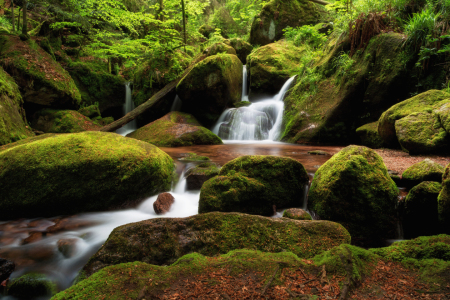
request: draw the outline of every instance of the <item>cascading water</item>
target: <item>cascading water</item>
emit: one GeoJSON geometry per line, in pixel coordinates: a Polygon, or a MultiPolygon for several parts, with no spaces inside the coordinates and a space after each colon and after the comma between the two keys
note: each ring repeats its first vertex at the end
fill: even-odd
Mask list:
{"type": "Polygon", "coordinates": [[[172,105],[171,110],[172,111],[180,111],[180,110],[182,106],[182,102],[178,95],[177,94],[172,105]]]}
{"type": "MultiPolygon", "coordinates": [[[[129,81],[125,86],[126,91],[125,102],[124,106],[123,107],[124,115],[132,111],[135,107],[132,98],[130,83],[129,81]]],[[[137,125],[135,120],[133,120],[125,125],[121,128],[116,131],[116,133],[121,134],[119,135],[125,136],[130,133],[136,130],[137,129],[137,125]]]]}
{"type": "MultiPolygon", "coordinates": [[[[280,138],[283,113],[284,109],[284,104],[283,99],[285,94],[289,88],[295,77],[289,79],[283,86],[278,94],[273,97],[273,98],[254,103],[247,107],[227,109],[220,117],[217,123],[213,129],[214,133],[224,140],[270,140],[275,141],[280,138]]],[[[244,68],[243,96],[242,101],[248,101],[248,96],[245,95],[247,78],[246,68],[244,68]]]]}
{"type": "Polygon", "coordinates": [[[243,79],[242,90],[242,94],[241,101],[249,101],[248,95],[247,80],[247,69],[245,65],[243,67],[243,79]]]}

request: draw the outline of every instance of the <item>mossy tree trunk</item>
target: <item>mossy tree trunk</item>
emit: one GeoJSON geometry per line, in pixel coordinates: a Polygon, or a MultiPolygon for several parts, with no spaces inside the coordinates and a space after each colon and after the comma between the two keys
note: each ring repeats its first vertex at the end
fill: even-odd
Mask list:
{"type": "Polygon", "coordinates": [[[183,27],[184,43],[184,49],[186,53],[187,34],[186,36],[186,26],[185,9],[184,0],[181,0],[182,8],[183,27]]]}
{"type": "Polygon", "coordinates": [[[160,21],[164,21],[163,11],[164,7],[164,5],[163,0],[159,0],[159,4],[158,17],[160,21]]]}
{"type": "Polygon", "coordinates": [[[23,22],[22,33],[23,35],[27,35],[28,30],[27,29],[27,8],[28,2],[29,1],[25,0],[23,2],[23,22]]]}
{"type": "Polygon", "coordinates": [[[321,5],[325,5],[323,6],[327,5],[331,4],[331,3],[321,0],[308,0],[310,1],[321,5]]]}
{"type": "Polygon", "coordinates": [[[15,22],[14,7],[14,0],[11,0],[11,4],[12,16],[12,27],[14,33],[15,31],[15,22]]]}

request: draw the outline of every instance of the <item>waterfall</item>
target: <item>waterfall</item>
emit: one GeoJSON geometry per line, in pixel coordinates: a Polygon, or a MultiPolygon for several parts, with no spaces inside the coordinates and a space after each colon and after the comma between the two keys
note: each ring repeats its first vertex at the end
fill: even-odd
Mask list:
{"type": "Polygon", "coordinates": [[[182,106],[182,102],[178,95],[177,94],[172,105],[171,110],[172,111],[180,111],[180,110],[182,106]]]}
{"type": "MultiPolygon", "coordinates": [[[[130,112],[135,108],[131,93],[130,82],[127,82],[125,85],[126,94],[125,97],[125,103],[123,107],[124,115],[130,112]]],[[[116,131],[116,133],[121,134],[119,135],[125,136],[129,133],[134,132],[137,128],[136,121],[134,120],[125,125],[121,128],[116,131]]]]}
{"type": "MultiPolygon", "coordinates": [[[[284,105],[283,99],[285,94],[289,88],[295,77],[295,76],[287,80],[278,94],[273,97],[273,98],[254,103],[247,107],[235,108],[229,109],[223,112],[213,129],[214,133],[224,140],[277,140],[280,138],[284,105]]],[[[243,96],[241,100],[248,101],[248,96],[244,95],[244,87],[246,84],[246,69],[244,68],[243,96]]]]}
{"type": "Polygon", "coordinates": [[[241,101],[249,101],[248,97],[247,78],[247,69],[245,64],[243,67],[243,77],[242,92],[241,101]]]}

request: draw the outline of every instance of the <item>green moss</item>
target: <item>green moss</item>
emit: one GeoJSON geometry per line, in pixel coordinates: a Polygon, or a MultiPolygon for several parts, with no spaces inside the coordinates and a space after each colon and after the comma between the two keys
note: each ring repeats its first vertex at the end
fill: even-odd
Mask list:
{"type": "Polygon", "coordinates": [[[234,106],[235,108],[244,107],[250,106],[252,103],[249,101],[240,101],[242,102],[238,102],[234,104],[234,106]]]}
{"type": "Polygon", "coordinates": [[[450,234],[450,163],[446,168],[444,173],[442,182],[443,188],[440,193],[438,197],[438,208],[439,220],[441,224],[443,231],[450,234]]]}
{"type": "Polygon", "coordinates": [[[56,284],[47,279],[45,275],[40,274],[30,273],[13,280],[10,284],[7,289],[7,295],[15,297],[21,299],[31,299],[36,297],[40,297],[51,296],[57,293],[57,289],[56,284]]]}
{"type": "Polygon", "coordinates": [[[205,49],[203,53],[209,55],[207,56],[211,56],[223,53],[226,54],[232,54],[236,55],[236,52],[234,48],[221,42],[217,42],[219,43],[216,43],[206,49],[205,49]]]}
{"type": "Polygon", "coordinates": [[[372,148],[373,148],[377,149],[382,147],[383,146],[383,142],[381,138],[378,133],[378,122],[373,122],[368,124],[367,124],[360,127],[356,130],[356,132],[359,136],[361,140],[362,145],[372,148]]]}
{"type": "Polygon", "coordinates": [[[210,162],[206,162],[198,165],[188,170],[185,175],[187,178],[190,174],[194,175],[215,176],[219,174],[220,168],[216,163],[210,162]]]}
{"type": "Polygon", "coordinates": [[[359,146],[348,146],[335,155],[318,169],[315,175],[309,192],[308,201],[309,208],[315,212],[323,219],[331,220],[340,223],[349,230],[353,237],[374,239],[391,237],[395,235],[395,223],[393,219],[398,193],[396,185],[390,177],[381,157],[374,151],[368,148],[359,146]]]}
{"type": "Polygon", "coordinates": [[[216,28],[220,28],[221,30],[222,35],[226,38],[231,35],[238,34],[238,33],[242,34],[244,32],[239,32],[239,28],[238,26],[231,15],[228,9],[224,6],[223,7],[219,7],[215,10],[213,15],[211,19],[211,25],[212,25],[216,28]]]}
{"type": "Polygon", "coordinates": [[[127,135],[128,137],[148,142],[157,146],[168,147],[173,147],[199,145],[213,145],[222,144],[222,140],[216,135],[209,130],[199,125],[199,124],[195,118],[189,114],[177,112],[172,112],[167,115],[127,135]]]}
{"type": "Polygon", "coordinates": [[[253,48],[253,46],[242,39],[240,38],[233,38],[231,39],[230,40],[230,45],[235,49],[236,53],[236,54],[243,64],[246,65],[247,63],[247,56],[252,52],[253,48]]]}
{"type": "Polygon", "coordinates": [[[288,209],[283,212],[283,217],[292,219],[297,220],[312,220],[311,216],[305,211],[301,209],[298,209],[294,208],[292,209],[288,209]]]}
{"type": "Polygon", "coordinates": [[[157,148],[147,143],[126,138],[113,133],[93,132],[85,132],[76,134],[46,135],[17,142],[0,148],[0,179],[3,183],[0,187],[0,220],[22,217],[40,217],[103,210],[139,200],[159,192],[169,190],[172,181],[173,163],[169,156],[157,148]]]}
{"type": "Polygon", "coordinates": [[[34,119],[32,125],[35,129],[48,133],[73,133],[85,131],[89,131],[96,130],[100,129],[100,125],[95,124],[92,120],[76,111],[68,110],[64,110],[44,109],[34,114],[34,119]]]}
{"type": "Polygon", "coordinates": [[[442,178],[444,171],[444,167],[430,159],[424,159],[423,161],[414,164],[407,169],[403,172],[402,177],[403,181],[410,187],[418,184],[423,181],[431,181],[442,182],[442,178]]]}
{"type": "Polygon", "coordinates": [[[207,24],[204,24],[199,27],[199,33],[203,35],[204,37],[208,39],[209,38],[211,34],[215,32],[215,28],[207,24]]]}
{"type": "Polygon", "coordinates": [[[210,160],[209,157],[203,156],[201,156],[195,153],[187,153],[187,154],[180,158],[179,160],[184,161],[208,161],[210,160]]]}
{"type": "Polygon", "coordinates": [[[98,105],[89,105],[91,106],[84,107],[78,110],[79,113],[89,118],[92,118],[101,117],[101,114],[98,105]]]}
{"type": "Polygon", "coordinates": [[[302,197],[306,185],[309,179],[305,169],[301,163],[289,158],[270,156],[243,156],[229,162],[223,166],[218,176],[206,181],[201,190],[199,206],[199,212],[202,213],[213,211],[226,211],[224,212],[237,211],[247,213],[263,215],[272,215],[274,204],[277,208],[302,206],[302,197]]]}

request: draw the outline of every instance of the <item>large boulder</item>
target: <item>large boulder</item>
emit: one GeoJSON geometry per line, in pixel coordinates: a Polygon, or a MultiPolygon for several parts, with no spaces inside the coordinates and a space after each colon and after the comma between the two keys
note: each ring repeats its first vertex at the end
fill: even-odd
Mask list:
{"type": "Polygon", "coordinates": [[[231,250],[240,249],[251,249],[274,252],[289,251],[303,258],[311,257],[338,245],[350,242],[350,235],[341,225],[327,221],[300,221],[283,218],[276,219],[237,213],[214,213],[201,214],[186,218],[159,218],[128,224],[115,228],[98,252],[92,257],[83,269],[86,275],[89,276],[105,267],[122,263],[140,261],[151,264],[160,265],[171,264],[184,255],[189,253],[196,252],[203,255],[211,256],[226,253],[231,250]]]}
{"type": "Polygon", "coordinates": [[[368,147],[376,149],[380,148],[383,146],[383,142],[381,138],[378,133],[378,122],[373,122],[368,124],[367,124],[357,128],[356,132],[359,136],[361,141],[361,144],[368,147]]]}
{"type": "Polygon", "coordinates": [[[437,199],[442,187],[441,183],[429,181],[424,181],[410,190],[405,200],[403,226],[405,238],[412,238],[420,236],[439,234],[438,209],[438,204],[437,199]]]}
{"type": "Polygon", "coordinates": [[[16,266],[14,262],[12,261],[1,258],[0,259],[0,283],[1,283],[9,278],[11,274],[15,269],[16,266]]]}
{"type": "Polygon", "coordinates": [[[188,170],[185,175],[186,179],[187,190],[200,190],[204,183],[208,180],[218,175],[221,167],[217,164],[212,162],[204,162],[188,170]]]}
{"type": "Polygon", "coordinates": [[[278,93],[283,85],[287,80],[298,72],[298,61],[300,61],[303,55],[303,51],[292,44],[284,40],[282,40],[275,43],[272,43],[257,49],[247,57],[247,67],[249,79],[249,97],[253,99],[265,96],[272,96],[278,93]]]}
{"type": "Polygon", "coordinates": [[[398,141],[403,149],[411,154],[445,153],[447,153],[450,146],[450,134],[441,127],[438,118],[430,112],[419,112],[417,113],[413,113],[395,122],[395,128],[398,141]]]}
{"type": "Polygon", "coordinates": [[[204,126],[209,127],[215,123],[223,111],[241,100],[242,88],[242,74],[243,66],[237,55],[225,54],[221,54],[208,57],[195,65],[189,73],[181,80],[177,86],[177,93],[183,102],[182,111],[189,113],[195,116],[204,126]]]}
{"type": "Polygon", "coordinates": [[[434,111],[434,112],[438,117],[441,125],[450,135],[450,101],[449,103],[445,103],[436,107],[436,108],[434,111]]]}
{"type": "Polygon", "coordinates": [[[365,147],[351,145],[340,151],[318,169],[312,182],[308,198],[308,207],[319,215],[321,219],[331,220],[339,223],[348,229],[352,237],[369,239],[374,241],[381,238],[395,237],[396,224],[394,220],[398,194],[397,186],[390,177],[382,159],[375,151],[365,147]]]}
{"type": "Polygon", "coordinates": [[[240,38],[233,38],[228,41],[230,41],[230,45],[234,48],[236,52],[238,57],[245,66],[247,63],[247,56],[252,52],[253,48],[251,44],[240,38]]]}
{"type": "Polygon", "coordinates": [[[201,145],[211,145],[222,144],[222,140],[208,129],[201,126],[195,118],[189,114],[177,112],[171,112],[163,117],[127,135],[128,137],[148,142],[157,146],[170,147],[201,145]]]}
{"type": "MultiPolygon", "coordinates": [[[[445,91],[435,90],[430,90],[425,92],[392,106],[381,115],[378,126],[378,131],[385,144],[392,147],[398,145],[396,126],[397,121],[414,113],[425,112],[431,113],[435,106],[441,104],[441,102],[450,98],[450,94],[445,91]]],[[[417,119],[417,117],[410,121],[413,122],[414,119],[417,119]]],[[[430,122],[435,123],[431,119],[430,122]]]]}
{"type": "Polygon", "coordinates": [[[236,55],[236,51],[233,47],[222,42],[217,42],[203,51],[203,55],[204,54],[208,56],[211,56],[219,54],[232,54],[236,55]]]}
{"type": "Polygon", "coordinates": [[[129,205],[156,193],[170,189],[173,171],[173,161],[168,155],[149,143],[123,137],[117,134],[101,132],[84,132],[73,134],[46,134],[0,147],[0,220],[24,217],[40,217],[102,210],[129,205]]]}
{"type": "Polygon", "coordinates": [[[319,7],[315,4],[309,1],[299,0],[290,0],[286,1],[278,0],[271,0],[264,6],[259,14],[255,16],[251,27],[250,36],[250,43],[253,45],[259,45],[263,46],[281,39],[283,35],[283,29],[289,26],[294,28],[297,27],[314,24],[320,22],[322,13],[319,7]]]}
{"type": "Polygon", "coordinates": [[[402,181],[409,187],[415,186],[421,182],[426,181],[433,181],[441,183],[442,182],[442,178],[444,171],[444,167],[428,158],[418,163],[415,163],[403,172],[402,177],[402,181]]]}
{"type": "Polygon", "coordinates": [[[438,210],[439,220],[443,229],[444,233],[450,233],[450,163],[446,168],[443,177],[442,185],[443,187],[438,197],[438,210]]]}
{"type": "Polygon", "coordinates": [[[307,173],[302,164],[297,161],[290,158],[271,156],[242,156],[227,163],[220,170],[219,175],[205,182],[201,190],[199,205],[199,213],[215,211],[230,212],[239,212],[263,215],[272,215],[274,210],[273,205],[278,208],[289,207],[297,207],[303,205],[304,192],[309,179],[307,173]]]}
{"type": "Polygon", "coordinates": [[[22,41],[18,36],[10,35],[0,35],[0,63],[8,73],[14,76],[25,101],[25,105],[29,104],[30,109],[36,108],[48,107],[66,109],[77,109],[81,102],[81,95],[73,80],[67,71],[46,52],[32,39],[22,41]]]}
{"type": "Polygon", "coordinates": [[[56,284],[49,280],[45,275],[36,273],[29,273],[13,280],[7,289],[7,294],[16,298],[21,299],[31,299],[39,297],[43,297],[47,298],[52,295],[56,294],[57,290],[56,284]]]}
{"type": "Polygon", "coordinates": [[[100,125],[96,124],[89,118],[76,111],[68,110],[42,109],[33,115],[32,128],[46,133],[73,133],[85,131],[91,131],[100,129],[102,127],[100,125]]]}
{"type": "Polygon", "coordinates": [[[23,108],[23,100],[17,86],[12,77],[11,77],[0,67],[0,145],[2,145],[32,136],[33,134],[27,125],[26,117],[23,108]]]}

